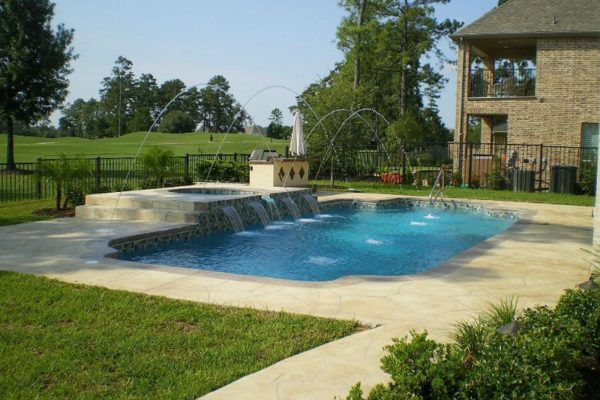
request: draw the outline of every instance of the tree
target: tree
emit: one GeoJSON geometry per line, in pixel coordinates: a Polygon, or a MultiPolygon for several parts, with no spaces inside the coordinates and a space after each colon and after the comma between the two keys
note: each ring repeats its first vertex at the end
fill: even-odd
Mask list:
{"type": "Polygon", "coordinates": [[[249,117],[232,95],[228,92],[230,87],[229,82],[222,75],[217,75],[209,80],[208,85],[199,91],[200,103],[200,121],[205,131],[216,132],[227,132],[231,126],[231,131],[238,132],[242,131],[245,124],[249,122],[249,117]]]}
{"type": "MultiPolygon", "coordinates": [[[[454,20],[437,21],[433,10],[436,4],[446,4],[450,0],[341,0],[340,4],[347,12],[337,30],[338,46],[344,53],[344,58],[326,78],[309,86],[298,99],[297,107],[304,113],[307,130],[313,134],[307,139],[310,148],[309,159],[319,165],[328,162],[332,182],[335,173],[351,174],[362,172],[351,168],[356,166],[357,151],[375,143],[380,150],[384,146],[388,156],[401,150],[407,145],[419,145],[447,140],[447,131],[439,116],[437,104],[445,79],[430,59],[438,60],[440,64],[449,62],[438,47],[439,40],[460,28],[461,23],[454,20]],[[311,109],[321,116],[328,116],[325,121],[319,122],[312,116],[311,109]],[[347,110],[362,110],[359,115],[353,115],[347,110]],[[312,105],[310,110],[304,103],[312,105]],[[380,113],[389,124],[385,123],[380,113]]],[[[361,171],[369,174],[375,171],[361,171]]]]}
{"type": "Polygon", "coordinates": [[[67,136],[86,137],[85,132],[85,113],[86,101],[80,98],[75,100],[72,104],[67,104],[63,109],[63,115],[59,121],[59,126],[62,132],[67,136]]]}
{"type": "Polygon", "coordinates": [[[271,111],[271,113],[269,117],[270,123],[267,129],[267,136],[273,138],[284,138],[285,132],[283,125],[283,112],[278,108],[276,108],[271,111]]]}
{"type": "Polygon", "coordinates": [[[168,111],[180,111],[185,113],[193,119],[194,123],[194,127],[201,122],[201,95],[197,88],[193,87],[186,90],[186,86],[184,82],[178,79],[175,79],[164,82],[159,89],[161,109],[175,99],[170,105],[168,111]]]}
{"type": "Polygon", "coordinates": [[[159,130],[162,132],[171,133],[175,133],[194,132],[196,125],[196,123],[192,117],[188,114],[182,111],[178,110],[174,110],[167,113],[162,119],[159,130]]]}
{"type": "Polygon", "coordinates": [[[69,192],[69,185],[73,185],[76,181],[91,176],[92,172],[91,165],[85,160],[68,160],[65,155],[61,155],[60,160],[50,160],[43,162],[40,166],[40,172],[41,177],[45,177],[55,184],[56,200],[56,209],[58,210],[66,208],[70,200],[68,194],[65,198],[64,203],[61,208],[61,199],[64,191],[69,192]]]}
{"type": "Polygon", "coordinates": [[[112,71],[112,75],[103,79],[102,86],[100,90],[100,96],[109,126],[108,136],[120,136],[127,132],[127,125],[133,114],[133,110],[135,98],[135,78],[132,69],[133,63],[123,56],[119,56],[115,62],[112,71]]]}
{"type": "Polygon", "coordinates": [[[63,115],[59,121],[59,127],[63,135],[68,136],[74,136],[88,138],[93,138],[102,137],[108,128],[108,124],[106,120],[104,110],[100,102],[93,98],[86,101],[82,99],[77,99],[72,103],[67,105],[62,109],[63,115]]]}
{"type": "Polygon", "coordinates": [[[160,112],[160,97],[159,88],[155,79],[152,74],[146,73],[140,76],[134,83],[133,100],[133,109],[129,129],[130,132],[139,131],[147,131],[160,112]]]}
{"type": "Polygon", "coordinates": [[[274,108],[271,112],[269,119],[270,120],[272,124],[278,125],[282,125],[283,123],[283,115],[282,111],[278,108],[274,108]]]}
{"type": "Polygon", "coordinates": [[[69,63],[77,57],[71,45],[74,31],[59,24],[54,31],[51,24],[54,13],[54,4],[47,0],[0,0],[0,115],[5,120],[7,135],[7,169],[16,170],[14,155],[14,120],[30,124],[42,119],[58,108],[65,99],[69,82],[67,76],[71,71],[69,63]]]}

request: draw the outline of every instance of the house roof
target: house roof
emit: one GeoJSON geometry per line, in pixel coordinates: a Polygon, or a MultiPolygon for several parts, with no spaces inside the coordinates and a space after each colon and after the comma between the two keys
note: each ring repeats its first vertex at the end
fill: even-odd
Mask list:
{"type": "Polygon", "coordinates": [[[474,38],[524,37],[563,36],[600,36],[600,0],[510,0],[502,5],[495,8],[474,22],[462,28],[449,37],[455,40],[474,38]]]}

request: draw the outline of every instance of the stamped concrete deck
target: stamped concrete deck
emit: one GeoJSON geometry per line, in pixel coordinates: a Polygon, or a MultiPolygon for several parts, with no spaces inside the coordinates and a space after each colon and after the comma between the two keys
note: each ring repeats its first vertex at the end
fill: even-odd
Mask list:
{"type": "MultiPolygon", "coordinates": [[[[455,321],[467,318],[486,308],[487,303],[511,296],[517,296],[521,306],[555,303],[563,290],[587,279],[589,272],[583,248],[590,249],[592,237],[592,208],[485,201],[485,206],[522,211],[523,216],[512,228],[461,254],[427,273],[399,278],[347,278],[328,283],[301,283],[269,279],[242,277],[177,268],[143,265],[103,257],[113,251],[107,244],[110,239],[178,226],[164,223],[64,219],[0,228],[0,269],[41,275],[62,280],[202,302],[278,310],[338,318],[352,318],[377,327],[287,359],[207,395],[205,399],[321,399],[344,398],[352,384],[360,380],[366,388],[387,379],[379,368],[384,346],[391,342],[390,338],[407,335],[411,329],[426,330],[435,338],[446,339],[455,321]]],[[[325,194],[320,194],[320,200],[356,199],[370,201],[391,198],[395,196],[367,194],[325,194]]],[[[423,249],[424,257],[430,249],[423,249]]]]}

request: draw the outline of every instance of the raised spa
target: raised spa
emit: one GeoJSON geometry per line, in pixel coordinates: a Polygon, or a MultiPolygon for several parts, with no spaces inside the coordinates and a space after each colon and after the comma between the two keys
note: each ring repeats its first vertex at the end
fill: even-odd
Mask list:
{"type": "Polygon", "coordinates": [[[304,281],[327,281],[346,276],[358,275],[367,276],[395,276],[413,274],[425,271],[479,243],[505,230],[515,222],[514,218],[496,217],[480,211],[449,210],[410,207],[394,209],[337,209],[311,218],[277,221],[266,226],[253,226],[240,233],[220,233],[170,243],[141,251],[120,253],[120,258],[145,263],[190,268],[236,274],[304,281]]]}

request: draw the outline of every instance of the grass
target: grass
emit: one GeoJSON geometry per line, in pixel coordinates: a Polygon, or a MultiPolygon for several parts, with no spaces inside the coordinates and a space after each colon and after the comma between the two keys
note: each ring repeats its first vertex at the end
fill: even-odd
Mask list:
{"type": "MultiPolygon", "coordinates": [[[[15,135],[15,162],[34,162],[38,157],[45,158],[55,158],[63,154],[74,157],[93,157],[100,156],[109,157],[134,156],[143,140],[146,132],[138,132],[124,135],[119,138],[87,139],[70,137],[58,138],[47,138],[20,136],[15,135]]],[[[211,143],[209,133],[190,133],[180,134],[150,133],[144,148],[155,145],[172,149],[176,155],[205,153],[203,154],[215,154],[224,138],[225,134],[212,134],[213,138],[211,143]]],[[[271,139],[253,135],[239,134],[228,134],[221,148],[220,153],[242,153],[249,154],[254,149],[275,149],[282,155],[285,151],[285,147],[290,143],[286,140],[271,139]]],[[[0,148],[6,148],[6,135],[0,134],[0,148]]],[[[0,163],[6,162],[6,152],[0,152],[0,163]]]]}
{"type": "MultiPolygon", "coordinates": [[[[590,196],[543,192],[515,192],[507,190],[475,189],[447,187],[444,192],[444,198],[489,200],[504,201],[538,203],[584,206],[593,206],[595,203],[595,197],[590,196]]],[[[376,182],[337,182],[334,188],[329,187],[329,181],[320,180],[311,182],[312,184],[316,184],[320,190],[325,190],[346,191],[349,187],[363,192],[418,196],[429,196],[431,188],[416,188],[411,185],[395,185],[376,182]]]]}
{"type": "Polygon", "coordinates": [[[0,226],[12,225],[17,224],[51,219],[51,216],[34,214],[35,211],[46,208],[51,208],[55,206],[55,200],[51,199],[46,200],[24,201],[18,202],[0,203],[0,226]]]}
{"type": "Polygon", "coordinates": [[[200,304],[65,283],[28,275],[0,272],[0,399],[54,399],[79,398],[144,399],[148,398],[193,399],[290,356],[353,333],[361,328],[357,323],[304,316],[200,304]]]}

